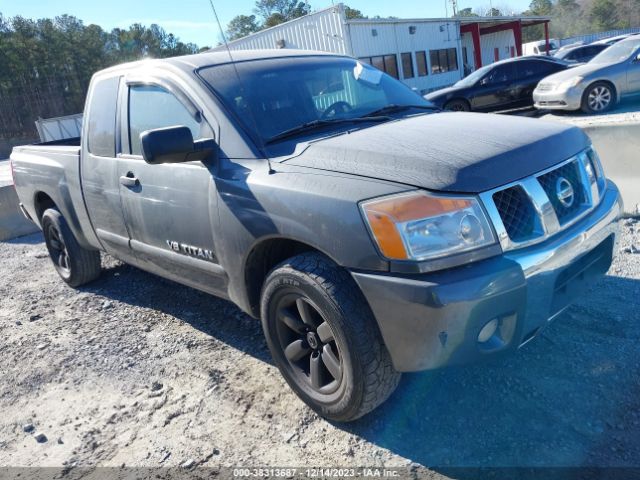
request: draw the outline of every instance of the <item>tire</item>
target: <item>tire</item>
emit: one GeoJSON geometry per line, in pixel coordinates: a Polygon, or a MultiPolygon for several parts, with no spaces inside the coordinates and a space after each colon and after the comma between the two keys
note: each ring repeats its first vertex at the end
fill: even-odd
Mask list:
{"type": "Polygon", "coordinates": [[[468,102],[464,100],[460,99],[455,99],[446,103],[444,109],[450,111],[460,111],[467,112],[471,110],[468,102]]]}
{"type": "Polygon", "coordinates": [[[262,291],[261,304],[261,316],[264,333],[274,361],[289,385],[304,402],[321,416],[331,420],[344,422],[354,420],[373,410],[387,399],[398,385],[401,375],[393,367],[389,353],[384,345],[370,309],[358,287],[347,272],[320,254],[306,253],[294,257],[275,267],[268,275],[262,291]]]}
{"type": "Polygon", "coordinates": [[[47,249],[57,272],[64,281],[72,287],[78,287],[94,280],[101,274],[100,252],[93,250],[88,250],[80,246],[61,213],[57,209],[49,208],[43,213],[41,223],[47,249]]]}
{"type": "Polygon", "coordinates": [[[583,94],[582,107],[583,112],[590,114],[597,113],[603,113],[611,109],[616,103],[616,92],[612,85],[606,82],[596,82],[588,87],[583,94]]]}

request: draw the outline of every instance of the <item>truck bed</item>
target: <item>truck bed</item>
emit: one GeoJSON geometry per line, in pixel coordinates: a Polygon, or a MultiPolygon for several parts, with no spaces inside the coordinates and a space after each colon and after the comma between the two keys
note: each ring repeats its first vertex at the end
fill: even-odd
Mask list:
{"type": "Polygon", "coordinates": [[[54,153],[59,153],[67,155],[71,154],[75,154],[79,155],[80,151],[81,141],[80,137],[71,138],[37,143],[13,147],[13,153],[22,152],[27,152],[31,151],[40,153],[49,152],[54,153]]]}
{"type": "Polygon", "coordinates": [[[14,147],[11,155],[15,176],[15,186],[19,197],[29,216],[38,224],[43,208],[52,203],[56,205],[67,220],[72,230],[81,244],[88,245],[86,236],[95,241],[83,200],[80,183],[80,138],[66,139],[14,147]]]}

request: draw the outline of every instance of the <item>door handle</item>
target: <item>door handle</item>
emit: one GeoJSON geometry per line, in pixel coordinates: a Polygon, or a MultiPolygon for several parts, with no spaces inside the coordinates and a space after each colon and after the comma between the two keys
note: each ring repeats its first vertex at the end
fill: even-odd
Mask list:
{"type": "Polygon", "coordinates": [[[128,172],[125,176],[121,176],[120,179],[120,183],[125,186],[130,187],[134,187],[139,185],[139,181],[138,180],[132,172],[128,172]]]}

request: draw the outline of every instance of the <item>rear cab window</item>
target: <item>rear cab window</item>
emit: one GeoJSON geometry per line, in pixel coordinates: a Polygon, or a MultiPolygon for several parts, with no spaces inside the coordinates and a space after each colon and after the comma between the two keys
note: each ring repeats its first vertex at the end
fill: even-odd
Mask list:
{"type": "Polygon", "coordinates": [[[88,111],[87,148],[89,153],[96,156],[107,157],[115,157],[116,117],[118,89],[120,81],[120,76],[95,80],[92,90],[88,111]]]}

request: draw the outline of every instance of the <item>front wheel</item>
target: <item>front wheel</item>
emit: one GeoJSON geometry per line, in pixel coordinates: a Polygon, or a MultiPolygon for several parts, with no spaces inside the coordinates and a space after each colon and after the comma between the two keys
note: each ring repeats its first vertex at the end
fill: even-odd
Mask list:
{"type": "Polygon", "coordinates": [[[444,109],[448,111],[452,111],[456,112],[457,111],[466,112],[470,111],[470,107],[469,103],[464,100],[458,99],[448,101],[444,108],[444,109]]]}
{"type": "Polygon", "coordinates": [[[386,400],[398,385],[400,374],[393,368],[389,354],[381,339],[377,326],[368,306],[357,286],[349,274],[322,255],[311,253],[296,256],[280,264],[269,273],[263,289],[261,303],[262,323],[267,342],[275,363],[290,386],[303,401],[322,416],[335,421],[351,421],[363,416],[386,400]]]}
{"type": "Polygon", "coordinates": [[[596,82],[585,90],[584,97],[583,95],[582,110],[586,113],[604,113],[613,107],[616,103],[615,92],[612,86],[605,82],[596,82]]]}
{"type": "Polygon", "coordinates": [[[73,287],[77,287],[96,279],[100,274],[101,270],[100,255],[98,251],[85,249],[79,245],[62,214],[56,208],[49,208],[44,212],[41,221],[45,243],[51,259],[58,274],[67,284],[73,287]]]}

